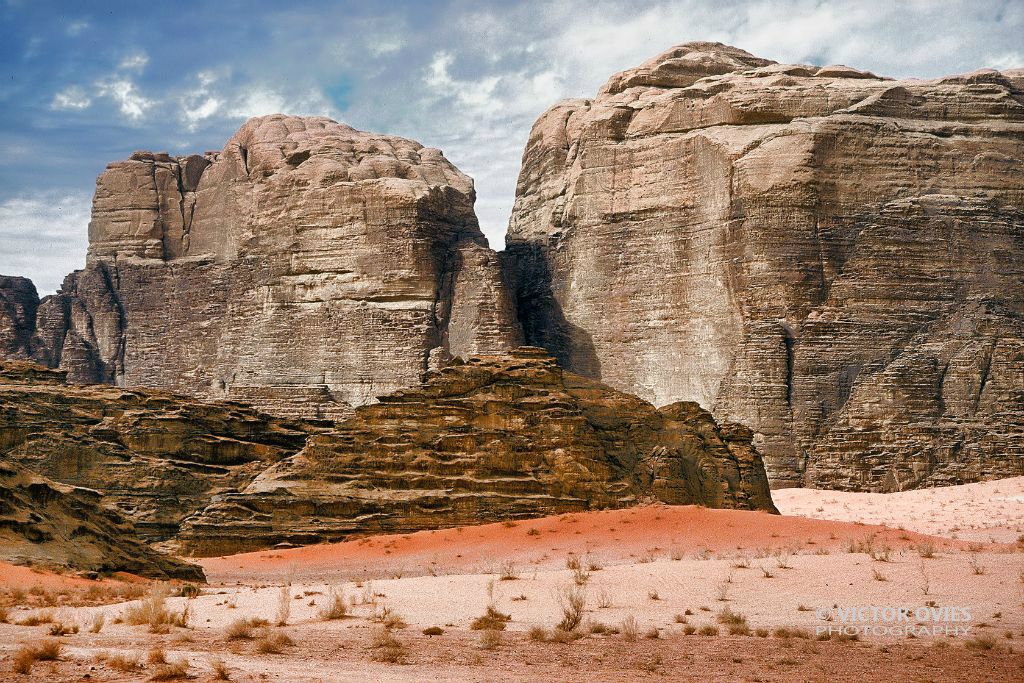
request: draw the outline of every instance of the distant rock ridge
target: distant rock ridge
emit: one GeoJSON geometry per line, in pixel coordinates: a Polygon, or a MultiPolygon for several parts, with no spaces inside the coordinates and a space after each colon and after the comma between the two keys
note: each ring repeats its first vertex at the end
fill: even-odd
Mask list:
{"type": "MultiPolygon", "coordinates": [[[[562,370],[544,350],[521,348],[499,356],[479,356],[427,374],[422,385],[384,396],[336,425],[281,420],[236,403],[203,402],[164,392],[66,384],[64,373],[23,362],[0,362],[0,464],[90,490],[90,520],[77,520],[62,512],[63,525],[88,524],[98,509],[130,521],[138,538],[192,555],[218,555],[285,544],[315,543],[386,531],[411,531],[655,502],[775,511],[761,457],[751,445],[752,432],[741,425],[719,424],[695,403],[680,403],[658,409],[637,398],[562,370]]],[[[35,536],[17,544],[19,558],[52,554],[53,548],[32,546],[35,536]]],[[[0,536],[6,513],[0,504],[0,536]]],[[[64,558],[70,565],[83,557],[64,558]]]]}
{"type": "Polygon", "coordinates": [[[750,426],[775,486],[802,485],[859,490],[895,490],[1024,474],[1024,172],[1024,70],[984,70],[932,80],[894,80],[850,67],[778,64],[719,42],[682,44],[609,79],[594,98],[559,102],[537,120],[526,146],[504,253],[489,250],[473,215],[473,183],[437,151],[402,138],[371,134],[319,117],[268,116],[248,121],[219,152],[179,157],[143,151],[110,165],[97,181],[87,267],[68,276],[60,293],[40,300],[29,281],[0,277],[0,357],[31,360],[66,370],[72,382],[158,387],[210,399],[242,399],[280,416],[337,420],[457,358],[505,353],[524,343],[548,349],[562,367],[660,405],[693,400],[722,419],[750,426]]]}

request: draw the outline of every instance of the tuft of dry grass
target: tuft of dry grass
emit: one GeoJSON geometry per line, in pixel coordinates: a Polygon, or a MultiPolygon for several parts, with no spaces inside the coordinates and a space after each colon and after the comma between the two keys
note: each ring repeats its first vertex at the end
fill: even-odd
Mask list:
{"type": "Polygon", "coordinates": [[[294,646],[294,640],[286,634],[281,632],[274,633],[268,632],[256,642],[255,648],[257,652],[264,654],[280,654],[287,647],[294,646]]]}
{"type": "Polygon", "coordinates": [[[487,650],[493,650],[498,648],[503,642],[501,631],[497,630],[487,629],[481,632],[479,642],[480,649],[487,650]]]}
{"type": "Polygon", "coordinates": [[[544,642],[548,640],[549,634],[547,630],[541,626],[535,625],[528,630],[528,637],[531,641],[540,642],[544,642]]]}
{"type": "Polygon", "coordinates": [[[332,588],[327,598],[327,602],[319,609],[318,614],[320,619],[326,621],[342,619],[348,616],[349,608],[348,604],[343,593],[332,588]]]}
{"type": "Polygon", "coordinates": [[[652,626],[645,632],[644,637],[648,639],[660,639],[660,631],[656,626],[652,626]]]}
{"type": "Polygon", "coordinates": [[[578,585],[564,587],[558,592],[557,597],[563,618],[555,627],[563,631],[573,631],[580,625],[586,604],[586,592],[584,586],[578,585]]]}
{"type": "Polygon", "coordinates": [[[629,642],[633,642],[637,640],[639,629],[636,619],[633,615],[629,615],[621,621],[620,629],[623,639],[629,642]]]}
{"type": "Polygon", "coordinates": [[[106,657],[104,661],[105,665],[117,671],[126,672],[137,671],[143,668],[139,655],[135,654],[127,655],[121,654],[117,654],[106,657]]]}
{"type": "Polygon", "coordinates": [[[772,633],[774,637],[782,639],[789,639],[793,638],[800,639],[811,639],[811,633],[804,629],[791,627],[783,627],[776,627],[772,633]]]}
{"type": "Polygon", "coordinates": [[[500,566],[500,581],[510,581],[517,580],[520,578],[516,568],[515,562],[511,560],[507,560],[500,566]]]}
{"type": "Polygon", "coordinates": [[[253,617],[237,619],[226,628],[225,634],[228,640],[249,640],[253,638],[255,629],[264,628],[269,626],[269,622],[262,618],[253,617]]]}
{"type": "Polygon", "coordinates": [[[23,619],[17,622],[17,625],[24,626],[35,626],[54,622],[54,614],[52,610],[42,610],[33,613],[27,616],[23,619]]]}
{"type": "Polygon", "coordinates": [[[17,650],[13,658],[13,664],[15,672],[27,675],[37,661],[55,661],[59,659],[62,651],[62,644],[55,640],[46,640],[36,645],[25,645],[17,650]]]}
{"type": "Polygon", "coordinates": [[[686,624],[683,628],[683,635],[694,635],[697,631],[697,627],[691,624],[686,624]]]}
{"type": "Polygon", "coordinates": [[[283,585],[280,589],[278,597],[278,602],[275,621],[276,626],[286,626],[291,613],[291,605],[292,599],[290,585],[283,585]]]}
{"type": "Polygon", "coordinates": [[[719,627],[712,625],[706,625],[698,628],[698,635],[705,636],[719,636],[719,627]]]}
{"type": "Polygon", "coordinates": [[[471,630],[495,630],[500,631],[506,629],[506,623],[511,621],[511,615],[501,613],[492,606],[488,606],[485,614],[475,619],[470,625],[471,630]]]}
{"type": "Polygon", "coordinates": [[[405,648],[401,642],[397,640],[391,630],[382,626],[373,635],[370,647],[373,651],[371,658],[374,661],[385,663],[403,663],[405,656],[405,648]]]}
{"type": "Polygon", "coordinates": [[[162,664],[156,666],[149,680],[156,681],[183,680],[189,678],[189,665],[187,660],[184,658],[175,662],[170,662],[162,664]]]}
{"type": "Polygon", "coordinates": [[[996,637],[990,634],[980,634],[963,642],[964,646],[969,649],[988,651],[995,648],[997,642],[996,637]]]}
{"type": "Polygon", "coordinates": [[[88,628],[89,632],[95,634],[99,633],[102,629],[105,624],[105,615],[102,613],[97,613],[92,619],[88,628]]]}
{"type": "Polygon", "coordinates": [[[214,659],[209,662],[213,675],[213,680],[223,680],[225,681],[230,680],[230,675],[229,670],[226,664],[223,660],[218,658],[219,659],[214,659]]]}
{"type": "Polygon", "coordinates": [[[170,592],[166,585],[156,585],[151,590],[148,595],[137,604],[126,607],[121,616],[124,622],[135,626],[148,625],[150,633],[168,633],[171,627],[187,628],[190,618],[190,607],[186,606],[181,612],[175,612],[168,609],[166,605],[166,600],[170,592]]]}

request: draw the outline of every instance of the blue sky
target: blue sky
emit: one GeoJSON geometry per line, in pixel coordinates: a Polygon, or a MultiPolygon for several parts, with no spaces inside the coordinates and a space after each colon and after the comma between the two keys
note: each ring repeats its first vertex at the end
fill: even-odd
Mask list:
{"type": "Polygon", "coordinates": [[[105,165],[138,149],[184,153],[218,149],[247,117],[277,112],[327,115],[362,129],[406,136],[439,148],[476,181],[480,222],[493,247],[501,248],[523,146],[534,118],[560,98],[592,95],[610,74],[637,64],[672,45],[690,40],[720,40],[781,62],[842,63],[887,75],[932,77],[984,67],[1024,67],[1024,1],[920,2],[840,2],[796,0],[748,2],[567,0],[563,2],[183,2],[179,3],[0,1],[0,274],[30,275],[42,293],[55,291],[64,275],[84,264],[89,206],[95,178],[105,165]]]}

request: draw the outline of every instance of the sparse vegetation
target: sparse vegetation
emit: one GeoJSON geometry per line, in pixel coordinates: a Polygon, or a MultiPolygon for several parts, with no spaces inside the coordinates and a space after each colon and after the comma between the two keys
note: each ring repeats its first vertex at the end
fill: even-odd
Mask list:
{"type": "Polygon", "coordinates": [[[95,614],[91,621],[88,629],[90,633],[96,634],[100,632],[105,624],[105,616],[102,612],[95,614]]]}
{"type": "Polygon", "coordinates": [[[264,654],[278,654],[284,651],[284,648],[292,646],[295,644],[292,638],[282,632],[269,632],[269,631],[256,641],[255,647],[257,652],[264,654]]]}
{"type": "Polygon", "coordinates": [[[777,627],[773,630],[772,635],[777,638],[784,639],[811,639],[811,633],[805,629],[781,626],[783,627],[777,627]]]}
{"type": "Polygon", "coordinates": [[[533,625],[528,632],[528,638],[533,641],[539,642],[543,642],[547,640],[549,636],[548,630],[538,625],[533,625]]]}
{"type": "Polygon", "coordinates": [[[718,636],[720,631],[718,627],[713,625],[704,625],[697,630],[698,635],[707,637],[714,636],[718,636]]]}
{"type": "Polygon", "coordinates": [[[148,595],[137,604],[126,607],[122,615],[123,621],[133,626],[147,625],[151,633],[167,633],[171,627],[187,627],[190,619],[190,608],[186,605],[181,612],[175,612],[168,609],[166,605],[166,600],[170,591],[166,585],[157,585],[152,588],[148,595]]]}
{"type": "Polygon", "coordinates": [[[156,666],[150,678],[153,681],[163,681],[187,679],[189,672],[189,665],[187,659],[183,658],[175,662],[170,662],[162,664],[156,666]]]}
{"type": "Polygon", "coordinates": [[[13,664],[15,672],[27,675],[37,661],[55,661],[59,659],[62,651],[62,644],[55,640],[46,640],[37,645],[24,645],[16,651],[13,658],[13,664]]]}
{"type": "Polygon", "coordinates": [[[139,655],[135,654],[128,655],[120,654],[116,654],[105,658],[104,661],[105,665],[117,671],[126,672],[137,671],[143,668],[139,655]]]}
{"type": "Polygon", "coordinates": [[[286,584],[280,588],[278,596],[278,602],[275,621],[277,626],[285,626],[290,618],[292,597],[291,594],[290,584],[286,584]]]}
{"type": "Polygon", "coordinates": [[[382,626],[372,635],[371,648],[373,652],[370,658],[374,661],[385,663],[401,663],[405,657],[405,648],[401,642],[397,640],[391,630],[386,627],[382,626]]]}
{"type": "Polygon", "coordinates": [[[502,563],[500,571],[500,580],[507,581],[517,580],[520,578],[517,572],[515,563],[511,560],[508,560],[502,563]]]}
{"type": "Polygon", "coordinates": [[[987,651],[995,648],[997,641],[994,635],[988,634],[980,634],[963,642],[966,648],[971,649],[987,651]]]}
{"type": "Polygon", "coordinates": [[[500,630],[486,629],[481,632],[479,642],[479,648],[486,650],[492,650],[498,648],[502,643],[502,635],[500,630]]]}
{"type": "Polygon", "coordinates": [[[436,626],[432,626],[427,628],[423,629],[422,633],[428,637],[439,636],[444,634],[444,630],[440,627],[436,626]]]}
{"type": "Polygon", "coordinates": [[[227,627],[225,635],[228,640],[251,640],[254,636],[254,630],[269,626],[269,622],[265,619],[259,618],[242,618],[234,621],[227,627]]]}
{"type": "Polygon", "coordinates": [[[471,630],[495,630],[500,631],[506,629],[506,623],[511,621],[511,615],[505,614],[497,610],[492,606],[488,606],[486,612],[481,616],[476,618],[470,625],[471,630]]]}
{"type": "Polygon", "coordinates": [[[223,680],[225,681],[230,680],[230,675],[229,670],[226,664],[223,660],[218,658],[219,659],[214,659],[209,662],[213,675],[213,680],[223,680]]]}
{"type": "Polygon", "coordinates": [[[333,588],[332,588],[327,596],[325,604],[318,610],[318,615],[320,619],[326,621],[342,619],[348,615],[349,610],[349,606],[343,593],[333,588]]]}
{"type": "Polygon", "coordinates": [[[629,642],[633,642],[637,640],[639,629],[636,619],[633,615],[629,615],[622,621],[620,629],[623,639],[629,642]]]}
{"type": "Polygon", "coordinates": [[[586,604],[586,593],[584,587],[577,585],[564,588],[559,592],[557,598],[564,617],[555,628],[565,631],[572,631],[579,627],[586,604]]]}

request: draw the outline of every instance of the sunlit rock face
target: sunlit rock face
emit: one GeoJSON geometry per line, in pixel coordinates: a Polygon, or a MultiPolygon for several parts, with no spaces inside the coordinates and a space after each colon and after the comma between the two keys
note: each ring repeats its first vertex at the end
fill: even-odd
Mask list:
{"type": "Polygon", "coordinates": [[[69,276],[60,294],[39,305],[36,359],[66,369],[72,381],[166,388],[201,396],[245,399],[279,414],[335,419],[382,393],[415,383],[423,372],[451,357],[505,350],[519,344],[519,329],[495,253],[487,248],[473,211],[473,182],[444,158],[441,152],[402,138],[365,133],[324,118],[301,118],[276,115],[249,120],[219,152],[183,157],[141,152],[109,166],[97,180],[86,269],[69,276]]]}
{"type": "Polygon", "coordinates": [[[525,152],[507,239],[509,268],[516,273],[516,298],[527,342],[548,348],[563,366],[662,405],[681,400],[697,401],[717,416],[752,426],[774,484],[885,490],[1024,474],[1024,72],[985,71],[933,80],[894,81],[844,66],[780,65],[719,43],[691,43],[671,49],[640,66],[613,76],[593,99],[564,101],[549,109],[534,125],[525,152]]]}

